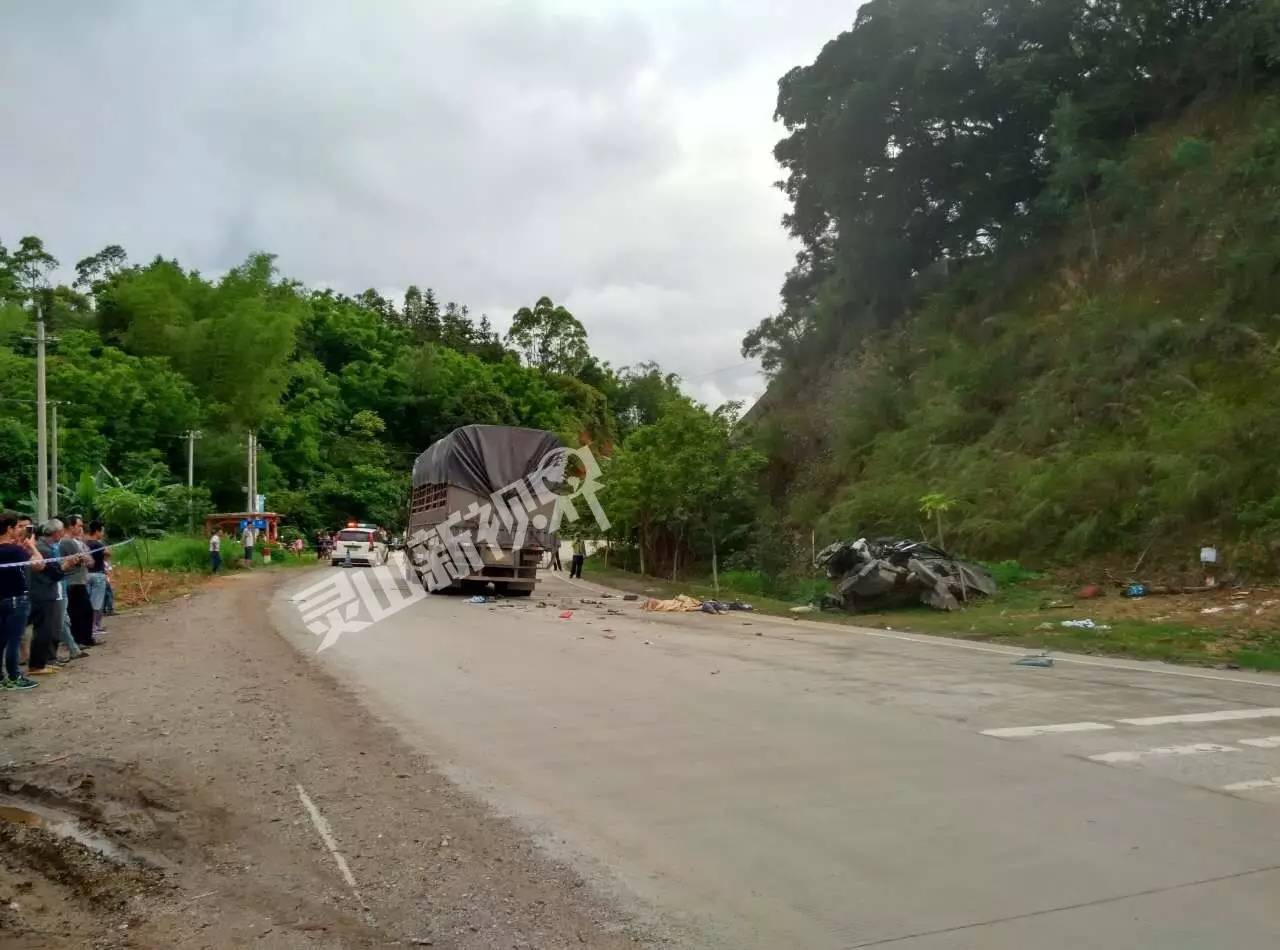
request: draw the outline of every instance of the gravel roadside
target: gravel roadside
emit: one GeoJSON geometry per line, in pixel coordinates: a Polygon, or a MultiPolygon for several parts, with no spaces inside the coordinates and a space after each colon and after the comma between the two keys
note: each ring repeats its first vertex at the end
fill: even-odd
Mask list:
{"type": "Polygon", "coordinates": [[[225,577],[174,603],[114,618],[107,643],[32,691],[0,693],[0,944],[9,947],[351,947],[422,946],[476,948],[636,947],[645,939],[596,899],[574,871],[545,857],[521,830],[451,784],[388,728],[371,717],[344,686],[294,650],[270,627],[268,599],[286,574],[262,573],[225,577]]]}

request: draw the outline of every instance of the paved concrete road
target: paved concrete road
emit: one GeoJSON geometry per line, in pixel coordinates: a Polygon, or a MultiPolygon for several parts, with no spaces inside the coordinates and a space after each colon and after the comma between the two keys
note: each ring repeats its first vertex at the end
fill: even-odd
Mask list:
{"type": "MultiPolygon", "coordinates": [[[[317,655],[369,703],[501,810],[516,813],[635,910],[650,913],[678,946],[738,948],[845,948],[890,946],[904,950],[1107,948],[1275,948],[1280,919],[1280,678],[1083,659],[1047,670],[1015,667],[1003,648],[753,616],[651,615],[615,596],[587,606],[604,589],[553,578],[530,601],[475,606],[458,597],[427,597],[317,655]],[[565,603],[575,608],[572,620],[557,618],[565,603]]],[[[298,622],[296,606],[283,599],[275,607],[280,626],[302,651],[314,654],[319,639],[298,622]]]]}

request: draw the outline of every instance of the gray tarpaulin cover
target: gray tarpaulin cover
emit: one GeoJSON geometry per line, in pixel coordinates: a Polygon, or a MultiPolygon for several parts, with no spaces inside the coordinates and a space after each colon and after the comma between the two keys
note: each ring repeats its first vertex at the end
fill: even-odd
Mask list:
{"type": "Polygon", "coordinates": [[[560,439],[550,432],[527,428],[490,425],[469,425],[457,429],[432,445],[417,458],[413,468],[413,488],[428,484],[449,484],[485,497],[537,471],[548,453],[563,448],[560,439]]]}

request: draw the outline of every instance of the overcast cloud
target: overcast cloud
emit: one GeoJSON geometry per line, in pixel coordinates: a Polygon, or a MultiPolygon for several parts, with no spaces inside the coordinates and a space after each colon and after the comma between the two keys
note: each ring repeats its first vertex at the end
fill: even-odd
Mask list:
{"type": "Polygon", "coordinates": [[[777,79],[851,24],[857,4],[848,0],[633,2],[549,0],[503,3],[218,2],[5,3],[0,11],[0,239],[11,246],[23,233],[37,233],[65,264],[119,242],[136,262],[160,253],[210,274],[224,271],[258,248],[278,254],[281,271],[308,284],[356,292],[370,286],[395,295],[414,282],[485,313],[504,331],[512,311],[545,293],[569,307],[586,325],[594,352],[618,366],[652,359],[687,378],[689,392],[710,403],[759,395],[762,380],[738,355],[742,334],[775,308],[778,288],[796,250],[778,223],[786,207],[770,151],[781,131],[772,121],[777,79]]]}

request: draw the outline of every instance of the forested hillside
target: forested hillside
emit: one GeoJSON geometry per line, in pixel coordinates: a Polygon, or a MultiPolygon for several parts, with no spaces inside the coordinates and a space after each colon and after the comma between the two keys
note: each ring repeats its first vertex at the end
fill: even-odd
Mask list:
{"type": "Polygon", "coordinates": [[[461,424],[515,424],[550,429],[574,446],[588,441],[605,451],[634,428],[653,422],[670,401],[686,405],[675,380],[650,364],[615,371],[590,355],[583,323],[546,298],[516,313],[509,337],[499,340],[485,316],[475,321],[464,305],[438,302],[433,292],[411,286],[397,303],[369,290],[357,297],[308,289],[277,274],[271,256],[258,254],[217,280],[164,259],[136,266],[114,245],[78,262],[70,285],[50,281],[59,264],[37,237],[22,237],[10,250],[0,245],[0,485],[0,503],[32,511],[36,446],[33,312],[42,306],[56,343],[50,347],[48,394],[59,403],[61,510],[83,509],[96,485],[129,484],[157,502],[156,526],[186,525],[186,431],[202,431],[196,450],[196,509],[243,510],[247,432],[259,433],[259,488],[296,529],[308,531],[359,517],[394,526],[402,520],[411,461],[428,444],[461,424]]]}
{"type": "Polygon", "coordinates": [[[944,511],[948,544],[980,556],[1049,561],[1121,551],[1179,560],[1201,542],[1225,545],[1238,571],[1272,573],[1280,545],[1280,48],[1280,5],[1272,0],[963,3],[952,0],[874,0],[860,9],[856,26],[781,80],[777,112],[790,134],[776,147],[794,209],[785,221],[804,247],[782,290],[783,308],[747,336],[743,350],[762,357],[774,375],[768,396],[752,415],[757,441],[769,458],[768,489],[796,534],[918,533],[926,512],[944,511]]]}

